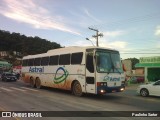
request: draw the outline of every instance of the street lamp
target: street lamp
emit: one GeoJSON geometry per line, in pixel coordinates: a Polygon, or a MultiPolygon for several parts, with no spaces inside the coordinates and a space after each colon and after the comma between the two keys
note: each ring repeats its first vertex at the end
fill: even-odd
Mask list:
{"type": "Polygon", "coordinates": [[[91,42],[93,46],[95,46],[92,41],[88,38],[85,39],[91,42]]]}

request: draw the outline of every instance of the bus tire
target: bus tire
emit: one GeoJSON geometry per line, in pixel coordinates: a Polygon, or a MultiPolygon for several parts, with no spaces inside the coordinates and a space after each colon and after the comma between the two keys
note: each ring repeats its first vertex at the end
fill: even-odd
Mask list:
{"type": "Polygon", "coordinates": [[[35,82],[36,88],[41,89],[42,85],[41,87],[41,82],[39,78],[38,79],[37,77],[35,82]]]}
{"type": "Polygon", "coordinates": [[[83,92],[82,94],[82,89],[80,83],[77,81],[76,80],[73,84],[72,89],[72,93],[76,96],[82,96],[83,92]]]}
{"type": "Polygon", "coordinates": [[[33,88],[35,88],[35,82],[32,76],[30,79],[30,86],[33,88]]]}

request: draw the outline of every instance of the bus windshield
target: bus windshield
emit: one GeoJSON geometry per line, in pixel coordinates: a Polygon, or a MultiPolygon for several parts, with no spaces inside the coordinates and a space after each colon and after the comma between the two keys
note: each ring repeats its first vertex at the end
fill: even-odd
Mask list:
{"type": "Polygon", "coordinates": [[[103,51],[97,51],[96,54],[96,64],[97,72],[103,72],[110,73],[110,72],[114,73],[112,72],[117,73],[121,73],[123,72],[121,63],[119,54],[117,53],[108,52],[106,51],[107,52],[103,51]]]}

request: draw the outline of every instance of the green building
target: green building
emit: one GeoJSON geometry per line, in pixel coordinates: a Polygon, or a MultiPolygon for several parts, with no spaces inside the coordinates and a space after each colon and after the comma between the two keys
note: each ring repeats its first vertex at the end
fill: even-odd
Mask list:
{"type": "Polygon", "coordinates": [[[141,57],[140,59],[140,63],[138,63],[135,65],[136,69],[136,70],[142,71],[140,72],[144,74],[145,82],[152,81],[156,81],[160,79],[160,56],[155,56],[157,57],[141,57]]]}

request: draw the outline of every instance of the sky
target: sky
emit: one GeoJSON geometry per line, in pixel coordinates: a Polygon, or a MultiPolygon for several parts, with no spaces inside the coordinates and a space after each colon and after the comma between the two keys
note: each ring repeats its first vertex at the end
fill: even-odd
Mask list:
{"type": "Polygon", "coordinates": [[[122,59],[130,58],[134,58],[154,56],[160,56],[160,0],[1,0],[0,5],[0,29],[6,31],[19,33],[23,35],[35,37],[36,36],[45,39],[49,41],[54,42],[66,47],[71,46],[92,46],[92,42],[96,47],[96,39],[91,36],[96,35],[95,31],[89,29],[89,27],[98,30],[99,34],[103,32],[103,37],[99,37],[98,40],[99,46],[119,50],[122,59]],[[87,37],[90,40],[86,40],[87,37]]]}

